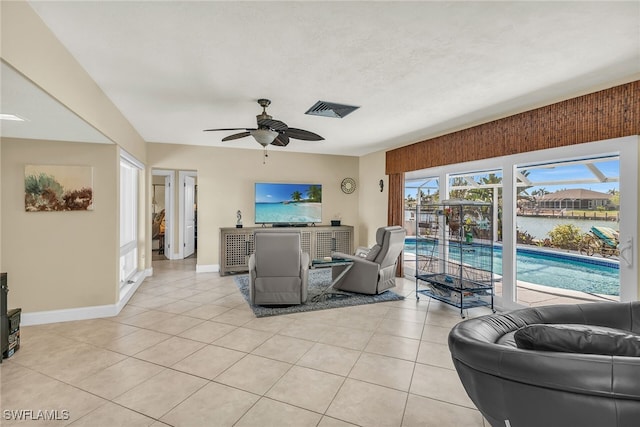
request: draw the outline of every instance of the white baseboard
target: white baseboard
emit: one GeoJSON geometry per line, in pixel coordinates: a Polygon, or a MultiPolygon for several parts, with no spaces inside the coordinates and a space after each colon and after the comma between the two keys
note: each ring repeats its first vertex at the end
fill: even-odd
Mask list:
{"type": "Polygon", "coordinates": [[[116,304],[107,305],[86,307],[27,313],[21,313],[21,318],[20,322],[22,326],[27,326],[70,321],[109,317],[116,316],[118,311],[116,304]]]}
{"type": "Polygon", "coordinates": [[[138,273],[133,277],[132,282],[122,287],[120,291],[120,300],[115,304],[74,308],[26,313],[21,313],[21,325],[26,326],[80,320],[111,317],[118,315],[119,313],[143,282],[145,278],[151,275],[153,269],[148,269],[138,273]]]}
{"type": "Polygon", "coordinates": [[[204,265],[198,264],[196,266],[196,273],[200,273],[219,272],[220,268],[219,264],[204,265]]]}
{"type": "Polygon", "coordinates": [[[120,289],[120,298],[117,304],[117,311],[116,315],[119,313],[129,300],[135,293],[139,286],[143,283],[144,279],[152,274],[152,269],[148,269],[143,271],[139,272],[133,277],[131,281],[120,289]]]}

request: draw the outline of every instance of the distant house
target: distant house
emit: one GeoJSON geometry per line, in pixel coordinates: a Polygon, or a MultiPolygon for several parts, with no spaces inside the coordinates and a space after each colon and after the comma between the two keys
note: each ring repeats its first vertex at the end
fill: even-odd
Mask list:
{"type": "Polygon", "coordinates": [[[607,208],[612,207],[612,195],[585,189],[572,189],[568,190],[562,190],[539,197],[536,201],[538,208],[547,209],[582,209],[586,210],[595,209],[600,206],[607,208]]]}

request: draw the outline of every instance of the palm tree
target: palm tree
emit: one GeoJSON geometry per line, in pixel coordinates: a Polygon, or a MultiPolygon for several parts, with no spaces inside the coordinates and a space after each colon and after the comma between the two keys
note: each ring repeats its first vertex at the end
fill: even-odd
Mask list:
{"type": "Polygon", "coordinates": [[[434,202],[439,200],[439,190],[437,189],[432,193],[431,194],[431,189],[429,188],[426,193],[424,190],[419,190],[419,195],[420,203],[422,204],[426,204],[434,202]]]}
{"type": "Polygon", "coordinates": [[[322,200],[322,190],[320,186],[314,185],[310,185],[307,191],[307,195],[309,199],[309,201],[314,202],[321,202],[322,200]]]}
{"type": "MultiPolygon", "coordinates": [[[[468,190],[464,189],[459,189],[457,190],[451,190],[449,195],[451,199],[467,199],[468,190]]],[[[451,187],[454,188],[458,186],[464,186],[468,184],[465,179],[461,177],[454,177],[451,183],[451,187]]]]}
{"type": "Polygon", "coordinates": [[[550,193],[549,191],[542,187],[538,189],[533,191],[532,191],[531,195],[534,196],[543,196],[550,193]]]}
{"type": "Polygon", "coordinates": [[[302,193],[301,193],[298,191],[294,191],[291,195],[292,200],[298,202],[302,199],[302,193]]]}
{"type": "MultiPolygon", "coordinates": [[[[534,186],[528,185],[530,186],[518,187],[517,188],[517,192],[516,199],[523,198],[525,198],[529,199],[530,197],[529,193],[526,191],[529,189],[533,187],[534,186]]],[[[523,169],[523,170],[519,172],[525,177],[529,176],[531,172],[523,169]]]]}
{"type": "Polygon", "coordinates": [[[494,193],[493,189],[496,184],[502,184],[502,178],[494,173],[489,173],[487,177],[481,177],[479,184],[485,187],[482,188],[469,190],[470,195],[472,195],[472,200],[477,200],[487,202],[492,202],[494,193]]]}
{"type": "Polygon", "coordinates": [[[611,189],[607,192],[612,196],[610,200],[611,204],[612,205],[617,208],[619,207],[620,203],[620,194],[619,190],[613,189],[611,189]]]}
{"type": "Polygon", "coordinates": [[[407,209],[411,209],[415,208],[416,204],[416,199],[415,199],[410,195],[408,195],[405,200],[405,206],[407,209]]]}
{"type": "Polygon", "coordinates": [[[543,187],[541,187],[536,190],[532,191],[531,195],[533,196],[533,202],[537,207],[538,199],[546,195],[551,193],[543,187]]]}

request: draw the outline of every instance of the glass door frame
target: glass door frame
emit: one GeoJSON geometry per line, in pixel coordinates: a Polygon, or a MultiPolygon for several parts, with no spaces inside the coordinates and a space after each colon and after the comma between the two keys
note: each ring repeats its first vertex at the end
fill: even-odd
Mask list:
{"type": "Polygon", "coordinates": [[[562,161],[604,155],[620,155],[620,243],[621,249],[626,255],[620,260],[620,301],[638,301],[638,258],[636,245],[638,240],[638,173],[640,136],[631,136],[530,152],[464,163],[454,164],[405,173],[405,180],[413,180],[422,177],[438,177],[440,194],[449,194],[449,175],[466,173],[476,170],[502,170],[503,190],[502,242],[503,248],[503,288],[501,296],[496,296],[496,306],[506,310],[524,307],[517,303],[516,259],[516,170],[518,166],[534,163],[552,161],[562,161]]]}

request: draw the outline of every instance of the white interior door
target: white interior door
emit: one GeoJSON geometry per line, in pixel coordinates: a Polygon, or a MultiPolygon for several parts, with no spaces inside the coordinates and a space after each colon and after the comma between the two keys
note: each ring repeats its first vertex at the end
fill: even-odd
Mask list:
{"type": "Polygon", "coordinates": [[[173,237],[173,233],[171,232],[173,225],[172,209],[170,203],[173,203],[174,197],[173,199],[172,193],[173,189],[171,185],[172,180],[172,176],[165,176],[165,233],[163,245],[163,252],[165,257],[171,259],[170,253],[170,243],[173,237]]]}
{"type": "Polygon", "coordinates": [[[185,176],[184,193],[184,255],[185,258],[191,255],[195,252],[195,217],[196,213],[195,208],[195,178],[191,176],[185,176]]]}

